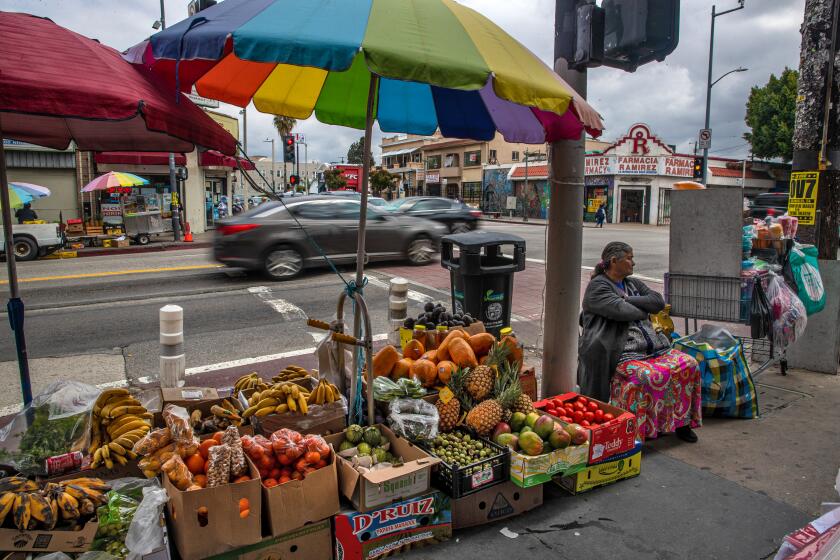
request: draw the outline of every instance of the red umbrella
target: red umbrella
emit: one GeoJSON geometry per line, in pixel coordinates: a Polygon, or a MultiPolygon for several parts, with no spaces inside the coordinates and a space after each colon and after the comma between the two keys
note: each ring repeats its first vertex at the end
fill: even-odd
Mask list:
{"type": "MultiPolygon", "coordinates": [[[[102,151],[157,151],[190,152],[198,145],[230,155],[235,154],[235,139],[186,97],[179,96],[150,73],[123,60],[118,51],[59,26],[48,19],[20,13],[0,12],[0,140],[4,137],[63,150],[73,140],[81,150],[102,151]]],[[[23,304],[19,296],[13,250],[6,250],[10,295],[8,310],[16,341],[24,403],[32,400],[27,355],[23,329],[23,304]]],[[[4,239],[13,239],[5,159],[0,141],[0,204],[2,208],[4,239]]]]}

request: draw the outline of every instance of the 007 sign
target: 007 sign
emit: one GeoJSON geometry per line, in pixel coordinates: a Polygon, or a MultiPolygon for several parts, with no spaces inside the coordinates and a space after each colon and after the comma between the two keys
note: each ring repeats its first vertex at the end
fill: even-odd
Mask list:
{"type": "Polygon", "coordinates": [[[819,178],[819,173],[814,171],[809,171],[805,172],[795,172],[791,174],[788,207],[788,214],[797,218],[800,225],[815,225],[815,219],[819,178]]]}

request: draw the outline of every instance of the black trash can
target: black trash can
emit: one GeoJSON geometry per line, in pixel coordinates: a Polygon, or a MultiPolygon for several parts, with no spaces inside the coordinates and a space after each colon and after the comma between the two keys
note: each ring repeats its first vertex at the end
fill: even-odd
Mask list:
{"type": "Polygon", "coordinates": [[[513,274],[525,269],[526,245],[524,239],[514,235],[484,231],[471,232],[444,236],[441,242],[441,265],[450,271],[452,300],[452,308],[455,313],[463,313],[483,322],[487,331],[498,337],[501,329],[510,324],[513,292],[513,274]],[[503,248],[510,256],[503,255],[503,248]],[[455,256],[455,246],[459,250],[455,256]]]}

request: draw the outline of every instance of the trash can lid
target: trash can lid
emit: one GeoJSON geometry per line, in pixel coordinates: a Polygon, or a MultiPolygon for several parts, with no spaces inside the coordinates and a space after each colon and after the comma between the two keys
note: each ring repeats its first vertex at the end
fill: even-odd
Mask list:
{"type": "Polygon", "coordinates": [[[525,245],[525,239],[516,235],[500,232],[494,232],[483,230],[475,230],[470,232],[448,235],[443,237],[441,241],[452,243],[464,248],[479,248],[488,246],[508,244],[525,245]]]}

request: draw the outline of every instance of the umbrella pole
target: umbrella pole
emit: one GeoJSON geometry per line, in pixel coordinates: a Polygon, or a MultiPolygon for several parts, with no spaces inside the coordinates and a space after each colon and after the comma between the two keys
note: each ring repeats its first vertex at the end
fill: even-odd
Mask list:
{"type": "Polygon", "coordinates": [[[20,381],[24,405],[28,405],[32,399],[32,394],[27,350],[24,333],[24,304],[20,298],[14,249],[12,216],[11,212],[4,146],[2,140],[2,126],[0,122],[0,204],[2,204],[2,212],[5,253],[7,266],[10,297],[7,308],[10,324],[14,333],[19,367],[20,381]]]}
{"type": "MultiPolygon", "coordinates": [[[[374,111],[376,100],[376,93],[379,77],[375,74],[371,73],[366,115],[366,123],[363,147],[363,162],[360,180],[361,198],[361,204],[357,245],[356,277],[355,282],[361,293],[364,279],[365,248],[368,190],[367,186],[371,162],[369,158],[371,149],[372,135],[372,129],[374,118],[374,111]]],[[[362,306],[356,305],[354,311],[354,336],[357,340],[361,339],[362,306]]],[[[372,383],[368,383],[368,423],[373,425],[373,410],[372,383]]],[[[354,378],[359,369],[359,353],[357,349],[354,353],[354,378]]],[[[371,348],[368,348],[366,354],[369,360],[371,348]]],[[[370,338],[373,334],[368,332],[365,338],[370,338]]],[[[351,398],[356,398],[354,392],[351,398]]]]}

